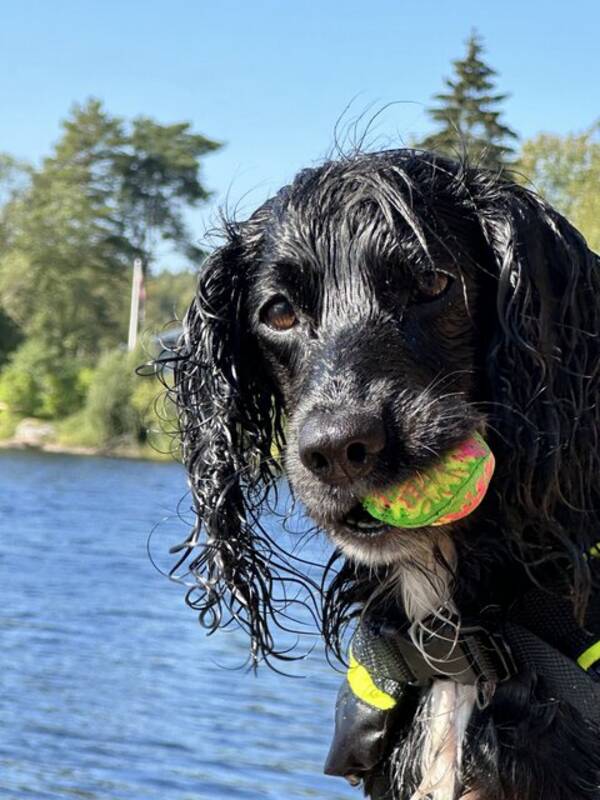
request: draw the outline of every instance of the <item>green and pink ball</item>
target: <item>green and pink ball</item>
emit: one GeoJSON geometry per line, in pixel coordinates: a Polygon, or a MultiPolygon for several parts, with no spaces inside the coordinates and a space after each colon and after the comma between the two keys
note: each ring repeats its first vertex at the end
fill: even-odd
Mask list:
{"type": "Polygon", "coordinates": [[[441,460],[429,469],[384,492],[370,495],[363,500],[363,506],[371,516],[394,527],[407,528],[418,528],[452,523],[465,517],[478,507],[487,492],[494,470],[495,462],[493,454],[485,441],[479,434],[475,434],[445,455],[441,460]]]}

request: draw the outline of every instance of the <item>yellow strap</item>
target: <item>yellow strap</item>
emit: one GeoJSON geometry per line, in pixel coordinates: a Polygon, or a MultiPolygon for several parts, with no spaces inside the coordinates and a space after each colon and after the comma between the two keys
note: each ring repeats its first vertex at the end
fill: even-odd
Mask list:
{"type": "Polygon", "coordinates": [[[578,657],[577,662],[582,669],[587,670],[597,661],[600,659],[600,640],[587,649],[578,657]]]}
{"type": "Polygon", "coordinates": [[[350,654],[350,662],[347,674],[347,679],[353,694],[372,707],[382,710],[388,710],[392,708],[396,705],[396,701],[392,696],[381,690],[376,686],[366,668],[358,663],[354,657],[350,654]]]}
{"type": "MultiPolygon", "coordinates": [[[[594,644],[587,649],[578,657],[577,662],[584,670],[588,670],[594,663],[600,659],[600,641],[594,644]]],[[[590,548],[588,552],[594,558],[600,558],[600,542],[598,542],[590,548]]]]}

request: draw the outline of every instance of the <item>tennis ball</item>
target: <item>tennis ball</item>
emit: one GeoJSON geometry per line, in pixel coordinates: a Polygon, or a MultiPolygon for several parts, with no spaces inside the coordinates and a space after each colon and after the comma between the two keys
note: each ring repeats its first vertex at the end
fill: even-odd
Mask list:
{"type": "Polygon", "coordinates": [[[404,528],[416,528],[451,523],[468,515],[479,505],[485,495],[494,471],[495,462],[493,454],[482,437],[476,433],[446,455],[429,469],[384,492],[369,495],[361,503],[371,516],[392,526],[404,528]]]}

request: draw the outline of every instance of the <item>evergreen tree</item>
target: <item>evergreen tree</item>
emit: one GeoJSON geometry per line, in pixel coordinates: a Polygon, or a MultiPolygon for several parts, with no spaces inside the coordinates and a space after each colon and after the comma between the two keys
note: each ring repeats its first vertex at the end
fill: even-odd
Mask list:
{"type": "Polygon", "coordinates": [[[514,152],[511,142],[517,139],[517,134],[499,120],[502,113],[499,107],[509,95],[496,93],[494,79],[497,73],[482,60],[483,46],[480,38],[474,31],[468,39],[466,58],[453,61],[455,76],[445,79],[446,90],[434,96],[437,105],[427,110],[432,119],[441,126],[439,130],[422,141],[421,147],[455,157],[464,153],[475,163],[495,170],[509,162],[514,152]]]}

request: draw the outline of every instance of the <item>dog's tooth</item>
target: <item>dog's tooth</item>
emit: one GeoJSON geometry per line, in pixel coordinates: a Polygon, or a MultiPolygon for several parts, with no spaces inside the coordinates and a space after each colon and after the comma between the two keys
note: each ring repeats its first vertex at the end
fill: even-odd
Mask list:
{"type": "Polygon", "coordinates": [[[361,520],[356,522],[357,527],[369,530],[384,527],[382,524],[377,521],[370,522],[361,520]]]}

